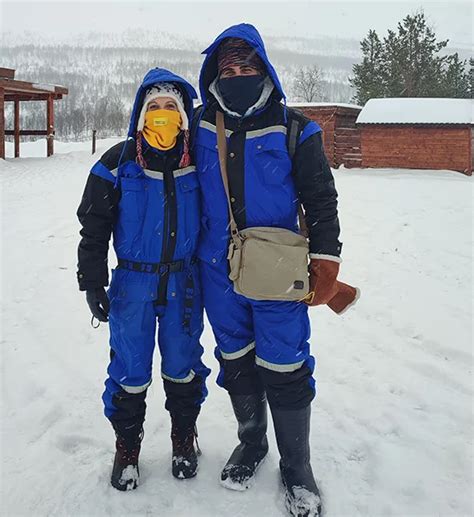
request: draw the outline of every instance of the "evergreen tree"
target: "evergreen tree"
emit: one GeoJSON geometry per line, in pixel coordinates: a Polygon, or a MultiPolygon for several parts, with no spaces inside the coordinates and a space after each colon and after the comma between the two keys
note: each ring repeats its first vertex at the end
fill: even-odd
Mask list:
{"type": "Polygon", "coordinates": [[[470,60],[470,71],[465,71],[465,62],[459,60],[459,55],[456,53],[447,57],[446,64],[446,70],[441,83],[441,88],[443,92],[449,92],[449,96],[456,98],[467,98],[471,97],[472,65],[472,57],[470,60]]]}
{"type": "Polygon", "coordinates": [[[469,68],[469,96],[472,100],[473,96],[474,90],[474,58],[471,57],[469,63],[470,67],[469,68]]]}
{"type": "Polygon", "coordinates": [[[361,43],[361,48],[364,56],[361,64],[354,65],[353,69],[355,76],[350,82],[357,92],[357,100],[363,103],[365,102],[365,97],[369,91],[371,96],[378,97],[383,96],[383,85],[380,80],[383,71],[382,70],[383,49],[382,44],[375,30],[369,30],[368,36],[361,43]]]}
{"type": "Polygon", "coordinates": [[[428,25],[423,10],[412,15],[408,15],[398,24],[397,31],[389,30],[382,41],[374,30],[370,30],[366,38],[361,41],[361,48],[363,55],[362,63],[353,66],[354,77],[349,79],[350,83],[356,90],[355,100],[360,104],[364,104],[368,99],[376,97],[460,97],[465,98],[470,96],[472,76],[466,70],[466,61],[460,61],[457,53],[450,55],[440,55],[440,51],[448,45],[449,40],[437,41],[434,30],[428,25]]]}

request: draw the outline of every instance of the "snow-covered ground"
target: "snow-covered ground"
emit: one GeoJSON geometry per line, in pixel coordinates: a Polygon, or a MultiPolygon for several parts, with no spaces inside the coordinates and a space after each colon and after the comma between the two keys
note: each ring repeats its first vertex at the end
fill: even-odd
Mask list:
{"type": "MultiPolygon", "coordinates": [[[[313,407],[312,450],[313,465],[322,490],[327,517],[473,516],[472,441],[472,179],[447,171],[336,170],[344,244],[341,279],[362,288],[360,304],[340,318],[326,308],[311,309],[313,350],[318,360],[317,374],[319,394],[313,407]]],[[[2,414],[2,495],[0,513],[6,516],[158,516],[162,517],[285,516],[278,478],[276,445],[271,433],[271,453],[258,474],[257,485],[243,494],[226,490],[218,484],[219,471],[236,442],[235,424],[226,393],[214,384],[218,366],[211,352],[215,344],[208,325],[203,336],[207,362],[213,370],[209,397],[199,421],[202,455],[198,478],[181,482],[171,478],[169,424],[159,377],[151,387],[141,465],[141,486],[134,493],[119,493],[108,485],[114,444],[112,430],[102,415],[101,393],[108,356],[107,326],[92,330],[84,294],[77,291],[75,272],[79,225],[74,214],[92,161],[88,144],[58,144],[55,157],[0,160],[2,199],[2,342],[1,346],[2,414]]],[[[22,156],[44,155],[44,142],[22,144],[22,156]]],[[[112,144],[112,140],[99,142],[99,154],[112,144]]]]}

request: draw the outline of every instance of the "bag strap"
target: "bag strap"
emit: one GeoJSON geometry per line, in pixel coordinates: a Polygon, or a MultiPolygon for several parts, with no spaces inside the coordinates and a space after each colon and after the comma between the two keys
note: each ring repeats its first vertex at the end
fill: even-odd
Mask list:
{"type": "MultiPolygon", "coordinates": [[[[292,162],[294,158],[296,151],[297,142],[301,132],[301,127],[300,120],[292,116],[290,110],[289,115],[289,127],[287,130],[287,147],[289,156],[292,162]]],[[[301,201],[299,201],[298,206],[298,218],[299,222],[300,232],[304,237],[309,238],[309,230],[306,221],[301,201]]]]}
{"type": "Polygon", "coordinates": [[[220,111],[216,111],[216,126],[218,150],[219,161],[222,179],[223,182],[227,200],[229,212],[230,228],[232,239],[238,238],[239,231],[235,221],[230,200],[229,185],[227,169],[227,144],[225,131],[224,114],[220,111]]]}

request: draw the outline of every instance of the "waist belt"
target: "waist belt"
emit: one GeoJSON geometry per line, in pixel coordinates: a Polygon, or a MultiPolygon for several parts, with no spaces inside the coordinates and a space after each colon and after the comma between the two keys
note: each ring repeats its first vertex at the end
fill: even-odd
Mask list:
{"type": "MultiPolygon", "coordinates": [[[[197,258],[193,257],[189,260],[181,260],[165,263],[151,263],[137,262],[124,259],[118,259],[118,268],[138,272],[157,274],[166,278],[171,273],[182,272],[188,270],[185,287],[183,323],[183,328],[187,334],[191,334],[191,320],[193,311],[194,293],[194,281],[192,269],[189,267],[197,262],[197,258]]],[[[164,299],[161,303],[158,299],[158,304],[166,304],[164,299]]]]}
{"type": "Polygon", "coordinates": [[[162,263],[153,263],[137,262],[124,259],[118,259],[118,268],[122,269],[126,269],[137,272],[153,273],[157,273],[161,274],[181,272],[185,270],[186,264],[192,265],[196,261],[194,258],[190,261],[180,260],[172,262],[162,263]]]}

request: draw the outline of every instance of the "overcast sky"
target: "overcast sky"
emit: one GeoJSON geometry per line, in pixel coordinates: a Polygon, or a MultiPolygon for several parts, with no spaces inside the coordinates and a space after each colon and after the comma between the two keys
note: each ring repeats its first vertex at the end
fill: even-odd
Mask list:
{"type": "Polygon", "coordinates": [[[148,30],[162,30],[210,41],[226,26],[244,21],[255,24],[264,35],[306,36],[326,35],[361,38],[372,27],[382,34],[389,28],[395,28],[398,21],[408,13],[412,13],[421,7],[434,27],[439,38],[450,38],[450,46],[472,46],[472,35],[473,11],[471,2],[397,1],[378,0],[373,2],[345,1],[246,1],[235,2],[231,1],[203,2],[197,0],[184,2],[178,1],[168,2],[157,0],[152,2],[107,0],[103,2],[62,0],[58,2],[32,1],[28,2],[0,0],[0,16],[2,31],[21,32],[31,30],[63,38],[87,31],[118,32],[128,28],[144,28],[148,30]]]}

